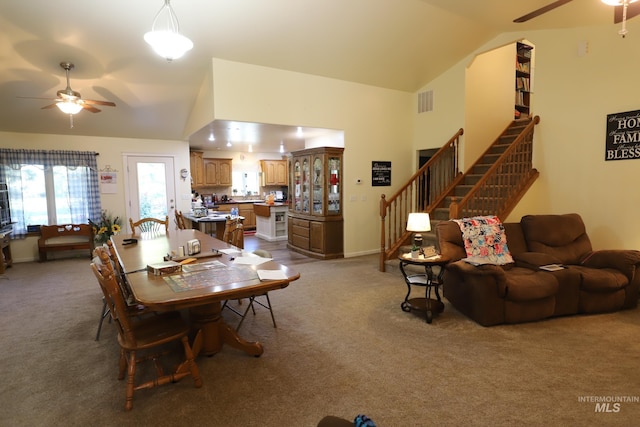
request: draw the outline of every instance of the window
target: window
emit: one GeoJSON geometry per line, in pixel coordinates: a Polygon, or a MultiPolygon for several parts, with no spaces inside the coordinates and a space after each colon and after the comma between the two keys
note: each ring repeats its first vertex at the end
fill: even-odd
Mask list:
{"type": "Polygon", "coordinates": [[[13,225],[13,237],[25,237],[28,225],[43,225],[79,223],[87,223],[89,218],[98,220],[101,211],[95,157],[97,153],[83,152],[24,150],[0,150],[0,171],[8,187],[10,212],[13,225]]]}
{"type": "Polygon", "coordinates": [[[232,172],[233,191],[234,195],[240,196],[244,196],[259,195],[259,177],[257,172],[251,171],[245,172],[232,172]]]}

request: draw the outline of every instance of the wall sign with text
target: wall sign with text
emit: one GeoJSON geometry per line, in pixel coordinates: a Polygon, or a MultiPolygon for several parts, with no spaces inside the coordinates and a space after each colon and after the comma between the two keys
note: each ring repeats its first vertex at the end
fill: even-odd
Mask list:
{"type": "Polygon", "coordinates": [[[391,161],[372,161],[372,186],[391,186],[391,161]]]}
{"type": "Polygon", "coordinates": [[[640,109],[635,111],[623,112],[607,115],[607,127],[606,142],[605,161],[616,160],[635,159],[640,158],[640,109]]]}

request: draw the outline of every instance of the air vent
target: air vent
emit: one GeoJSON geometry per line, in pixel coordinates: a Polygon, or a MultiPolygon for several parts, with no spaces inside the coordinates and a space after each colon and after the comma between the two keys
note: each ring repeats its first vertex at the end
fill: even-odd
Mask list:
{"type": "Polygon", "coordinates": [[[429,112],[433,110],[433,90],[429,90],[424,92],[418,93],[418,114],[426,112],[429,112]]]}

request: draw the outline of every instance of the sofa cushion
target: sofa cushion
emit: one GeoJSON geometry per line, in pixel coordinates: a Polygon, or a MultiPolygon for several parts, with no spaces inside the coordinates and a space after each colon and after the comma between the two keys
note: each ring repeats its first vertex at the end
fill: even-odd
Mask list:
{"type": "Polygon", "coordinates": [[[583,222],[578,213],[559,215],[524,215],[520,221],[529,251],[549,254],[564,264],[578,264],[586,255],[593,250],[583,222]]]}
{"type": "Polygon", "coordinates": [[[513,259],[509,251],[504,227],[498,217],[494,216],[480,216],[476,217],[452,220],[457,223],[461,231],[467,257],[477,262],[486,263],[490,263],[498,265],[513,263],[513,259]]]}
{"type": "Polygon", "coordinates": [[[521,268],[515,268],[510,270],[508,274],[505,274],[506,286],[507,290],[506,295],[506,299],[512,301],[525,301],[538,300],[556,295],[558,291],[558,282],[553,275],[542,271],[537,271],[521,268]]]}
{"type": "Polygon", "coordinates": [[[621,272],[615,269],[603,268],[601,269],[578,266],[569,266],[570,269],[580,271],[582,278],[581,289],[586,291],[595,292],[609,292],[616,291],[625,287],[629,284],[628,278],[621,272]]]}

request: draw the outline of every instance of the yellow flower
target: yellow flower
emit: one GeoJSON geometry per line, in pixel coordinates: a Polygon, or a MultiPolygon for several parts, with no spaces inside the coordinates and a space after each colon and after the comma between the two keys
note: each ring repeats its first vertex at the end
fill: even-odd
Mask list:
{"type": "Polygon", "coordinates": [[[106,232],[107,230],[107,228],[103,226],[99,229],[99,230],[97,234],[100,235],[106,232]]]}
{"type": "Polygon", "coordinates": [[[113,224],[111,228],[112,233],[119,233],[121,231],[121,227],[117,224],[113,224]]]}

